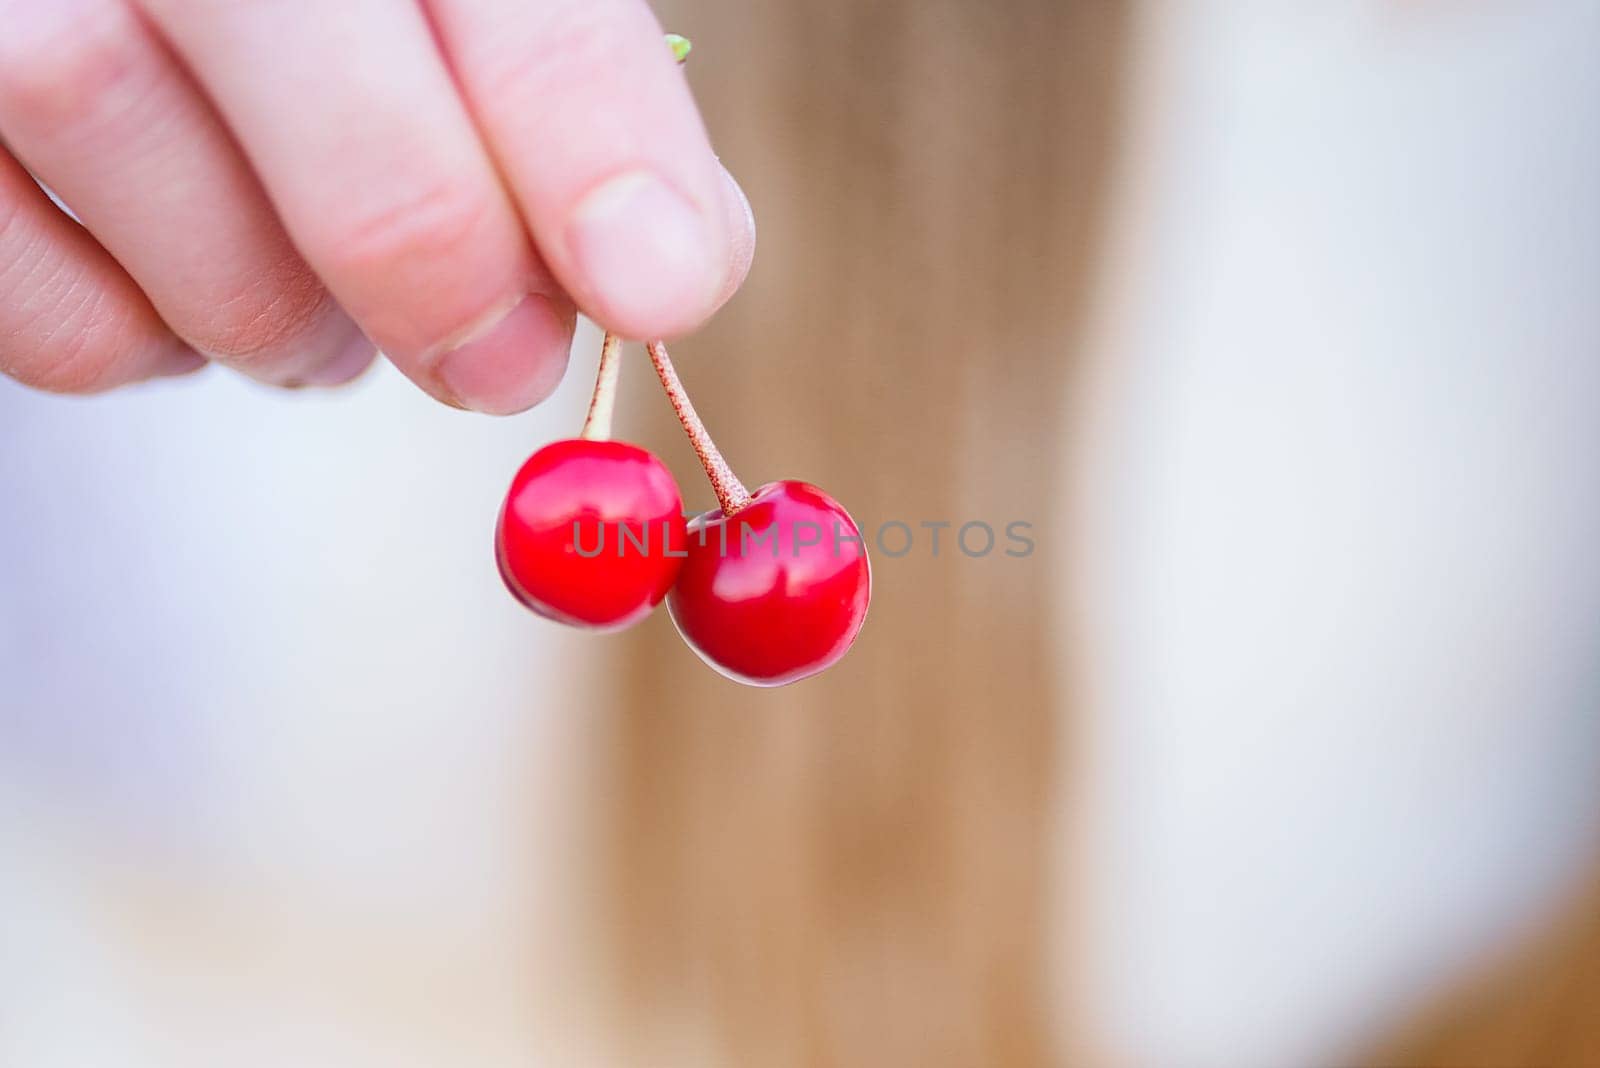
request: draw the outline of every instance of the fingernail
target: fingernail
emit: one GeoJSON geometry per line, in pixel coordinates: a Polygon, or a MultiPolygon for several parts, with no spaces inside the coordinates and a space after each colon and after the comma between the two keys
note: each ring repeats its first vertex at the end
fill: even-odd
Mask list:
{"type": "Polygon", "coordinates": [[[317,387],[334,387],[344,385],[359,377],[374,361],[379,353],[375,344],[358,332],[339,352],[322,365],[303,376],[300,384],[317,387]]]}
{"type": "Polygon", "coordinates": [[[693,328],[709,313],[725,275],[724,257],[716,246],[716,230],[694,205],[652,173],[636,170],[611,179],[587,195],[574,210],[567,227],[568,248],[597,307],[592,309],[610,327],[630,336],[670,336],[693,328]]]}
{"type": "Polygon", "coordinates": [[[730,236],[730,258],[723,282],[718,292],[716,306],[720,308],[738,290],[749,274],[755,250],[757,229],[753,210],[742,187],[727,169],[719,164],[724,193],[723,202],[727,232],[730,236]]]}
{"type": "Polygon", "coordinates": [[[495,322],[443,356],[434,371],[443,388],[463,407],[487,414],[506,415],[524,411],[548,397],[555,390],[566,368],[576,314],[541,295],[531,293],[495,322]]]}

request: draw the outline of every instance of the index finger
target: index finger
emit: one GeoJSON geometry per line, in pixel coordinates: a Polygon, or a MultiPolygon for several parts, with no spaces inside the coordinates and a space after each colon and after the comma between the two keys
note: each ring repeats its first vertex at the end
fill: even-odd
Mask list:
{"type": "Polygon", "coordinates": [[[641,0],[425,0],[471,110],[550,268],[581,309],[610,330],[631,338],[671,337],[692,330],[714,311],[738,269],[738,236],[730,232],[724,180],[689,90],[656,20],[641,0]]]}

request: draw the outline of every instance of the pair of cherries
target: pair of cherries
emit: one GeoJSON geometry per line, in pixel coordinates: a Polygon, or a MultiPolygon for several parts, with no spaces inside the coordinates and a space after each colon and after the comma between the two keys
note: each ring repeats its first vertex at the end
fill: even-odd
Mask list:
{"type": "Polygon", "coordinates": [[[810,484],[788,480],[764,484],[752,494],[735,478],[703,427],[660,341],[648,344],[649,356],[722,506],[686,520],[678,485],[659,458],[638,446],[608,439],[619,367],[620,342],[606,336],[595,393],[581,438],[553,442],[528,458],[513,480],[498,522],[496,545],[499,568],[508,588],[529,609],[552,620],[599,631],[618,630],[639,622],[665,599],[676,629],[703,660],[731,679],[755,686],[781,686],[821,672],[844,657],[862,627],[870,599],[870,569],[859,527],[836,501],[810,484]]]}

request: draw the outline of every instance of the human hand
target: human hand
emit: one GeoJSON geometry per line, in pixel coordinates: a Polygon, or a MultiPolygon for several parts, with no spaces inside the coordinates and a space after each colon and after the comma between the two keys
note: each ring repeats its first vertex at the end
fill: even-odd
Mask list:
{"type": "Polygon", "coordinates": [[[627,338],[670,337],[696,328],[738,287],[749,265],[755,226],[742,193],[716,160],[682,74],[642,0],[0,0],[0,372],[43,390],[83,394],[219,362],[274,385],[336,385],[360,374],[380,349],[400,370],[438,400],[491,414],[521,411],[548,396],[563,374],[577,309],[627,338]],[[50,202],[29,171],[71,208],[82,228],[50,202]]]}

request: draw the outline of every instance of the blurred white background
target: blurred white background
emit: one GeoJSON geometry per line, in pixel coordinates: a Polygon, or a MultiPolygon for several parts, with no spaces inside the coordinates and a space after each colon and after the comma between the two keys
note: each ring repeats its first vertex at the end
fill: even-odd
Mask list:
{"type": "Polygon", "coordinates": [[[1600,803],[1600,9],[1600,4],[1217,3],[1145,4],[1133,129],[1105,282],[1087,464],[1086,545],[1077,633],[1087,635],[1090,702],[1090,996],[1118,1046],[1143,1065],[1279,1065],[1349,1059],[1361,1037],[1397,1023],[1424,993],[1519,933],[1592,864],[1600,803]]]}
{"type": "Polygon", "coordinates": [[[583,642],[525,612],[505,595],[492,561],[493,524],[506,484],[526,454],[581,422],[599,336],[584,328],[563,390],[536,413],[510,421],[475,418],[435,405],[386,366],[345,394],[278,395],[219,372],[87,401],[43,397],[0,382],[0,476],[7,521],[0,535],[0,1039],[0,1063],[20,1066],[437,1062],[480,1043],[486,1062],[526,1063],[529,955],[554,955],[571,883],[559,878],[583,727],[572,692],[583,642]]]}

